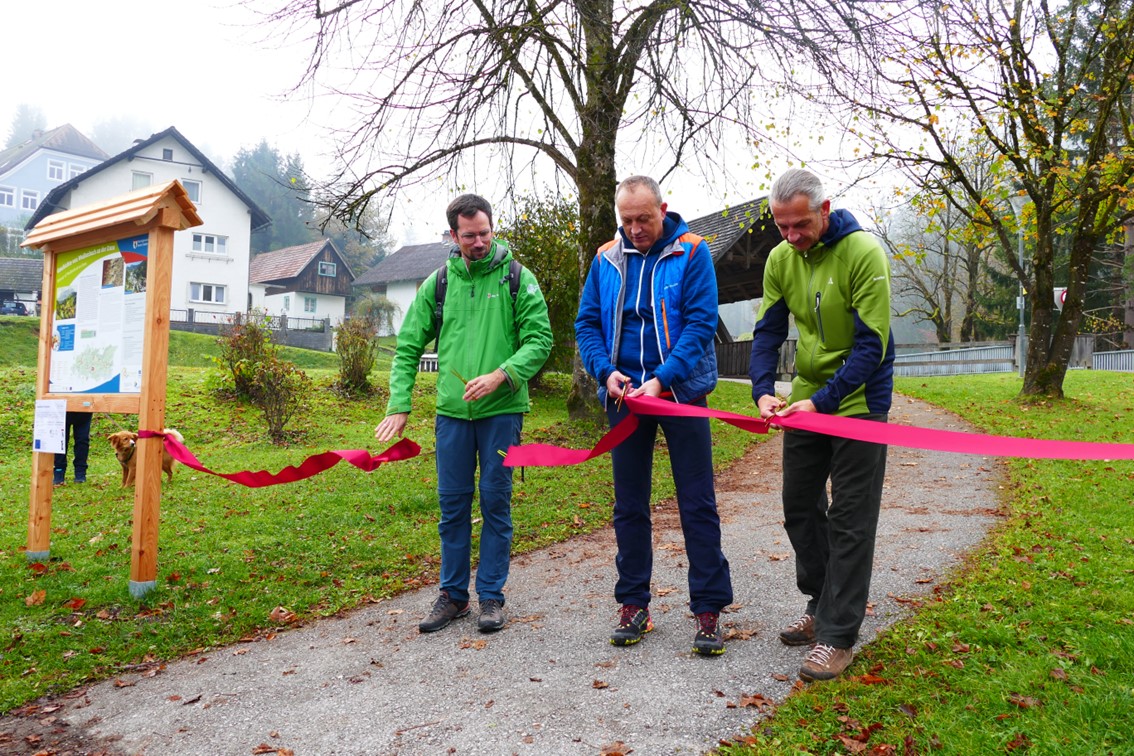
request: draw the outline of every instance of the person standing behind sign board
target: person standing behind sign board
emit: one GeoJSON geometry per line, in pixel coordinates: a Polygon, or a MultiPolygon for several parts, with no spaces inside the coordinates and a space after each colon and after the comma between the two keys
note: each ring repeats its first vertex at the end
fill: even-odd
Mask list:
{"type": "Polygon", "coordinates": [[[503,590],[509,569],[512,528],[511,516],[512,472],[502,464],[508,447],[519,443],[523,414],[530,409],[527,383],[545,363],[553,342],[546,303],[534,275],[522,266],[514,303],[510,282],[512,255],[506,242],[493,238],[491,205],[478,195],[464,194],[452,201],[446,212],[455,248],[446,264],[447,284],[440,324],[436,318],[437,271],[428,277],[418,290],[399,331],[390,382],[390,396],[385,417],[375,430],[377,440],[387,441],[404,433],[420,359],[427,344],[438,338],[437,405],[435,427],[441,546],[440,592],[428,617],[419,624],[420,633],[437,631],[469,612],[472,506],[476,468],[480,466],[479,492],[482,526],[476,584],[480,608],[478,628],[482,633],[498,630],[505,625],[503,590]]]}
{"type": "Polygon", "coordinates": [[[54,465],[53,484],[57,486],[65,483],[65,474],[67,466],[67,454],[70,438],[74,437],[73,457],[74,483],[85,483],[88,465],[90,428],[92,419],[92,413],[67,411],[65,421],[64,452],[55,454],[54,465]]]}
{"type": "MultiPolygon", "coordinates": [[[[717,380],[714,339],[718,323],[718,299],[715,272],[709,248],[702,238],[691,233],[680,215],[668,212],[656,180],[638,175],[622,181],[614,196],[621,224],[614,240],[600,248],[589,269],[575,325],[579,351],[587,372],[595,378],[612,428],[629,413],[622,396],[655,396],[703,407],[717,380]]],[[[720,655],[725,649],[718,624],[720,611],[733,601],[729,564],[721,548],[720,522],[715,499],[710,431],[708,418],[641,416],[635,433],[611,451],[615,492],[614,523],[617,545],[615,598],[621,605],[620,620],[609,641],[618,647],[637,643],[653,627],[649,612],[652,567],[651,480],[656,435],[659,425],[666,436],[687,555],[690,607],[698,622],[692,650],[701,655],[720,655]]]]}
{"type": "MultiPolygon", "coordinates": [[[[769,255],[764,271],[763,296],[754,331],[750,365],[753,397],[763,418],[800,412],[817,412],[887,422],[892,396],[894,344],[890,326],[890,270],[883,247],[845,210],[832,210],[819,179],[806,170],[792,169],[774,181],[769,199],[772,216],[784,239],[769,255]],[[788,315],[794,315],[799,339],[790,406],[774,395],[778,350],[788,334],[788,315]]],[[[797,585],[809,598],[803,615],[779,633],[786,645],[813,645],[801,666],[798,676],[808,681],[832,679],[842,673],[851,662],[868,597],[887,450],[886,446],[801,431],[790,431],[783,434],[783,493],[784,525],[795,552],[797,585]],[[828,477],[832,485],[829,507],[826,492],[828,477]]]]}

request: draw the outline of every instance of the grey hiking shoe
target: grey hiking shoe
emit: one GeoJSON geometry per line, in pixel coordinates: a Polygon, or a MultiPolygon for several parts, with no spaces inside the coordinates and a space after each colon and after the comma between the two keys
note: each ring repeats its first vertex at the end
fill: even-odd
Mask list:
{"type": "Polygon", "coordinates": [[[817,643],[808,654],[799,671],[799,677],[803,680],[811,682],[829,680],[838,676],[849,666],[853,659],[853,650],[849,648],[843,649],[821,643],[817,643]]]}
{"type": "Polygon", "coordinates": [[[790,624],[779,633],[779,638],[783,644],[790,646],[810,645],[816,642],[814,616],[806,613],[790,624]]]}
{"type": "Polygon", "coordinates": [[[506,619],[503,609],[503,602],[495,599],[488,599],[480,602],[480,613],[478,621],[478,630],[483,633],[494,632],[499,630],[504,627],[506,619]]]}
{"type": "Polygon", "coordinates": [[[453,619],[465,616],[469,613],[469,603],[465,602],[459,604],[452,601],[447,592],[441,591],[433,606],[429,615],[419,625],[419,632],[424,633],[434,632],[447,626],[453,619]]]}

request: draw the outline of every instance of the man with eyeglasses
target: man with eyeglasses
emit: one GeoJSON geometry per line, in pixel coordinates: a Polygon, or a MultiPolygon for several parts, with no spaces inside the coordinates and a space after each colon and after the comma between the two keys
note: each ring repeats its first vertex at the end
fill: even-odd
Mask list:
{"type": "Polygon", "coordinates": [[[523,414],[530,409],[527,383],[545,363],[553,342],[546,301],[532,272],[515,264],[507,243],[493,237],[491,205],[482,197],[467,193],[453,200],[446,212],[454,247],[444,269],[447,281],[443,303],[438,303],[438,271],[430,275],[420,287],[400,328],[390,377],[390,395],[385,416],[374,433],[382,443],[404,433],[420,359],[427,345],[437,339],[438,368],[435,431],[441,543],[440,591],[428,616],[418,625],[421,633],[436,632],[470,611],[472,508],[477,464],[480,468],[479,494],[482,525],[476,583],[479,605],[478,631],[495,632],[505,625],[503,590],[509,570],[512,530],[511,513],[512,473],[502,462],[508,447],[519,443],[523,414]],[[518,288],[511,281],[512,275],[520,275],[518,288]]]}

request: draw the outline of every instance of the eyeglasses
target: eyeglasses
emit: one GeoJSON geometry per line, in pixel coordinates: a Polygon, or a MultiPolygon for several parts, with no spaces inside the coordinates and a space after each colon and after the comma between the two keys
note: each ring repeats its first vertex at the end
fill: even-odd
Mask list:
{"type": "Polygon", "coordinates": [[[490,240],[492,236],[492,230],[486,230],[479,232],[467,232],[459,234],[458,238],[463,242],[468,243],[472,243],[478,239],[486,241],[490,240]]]}

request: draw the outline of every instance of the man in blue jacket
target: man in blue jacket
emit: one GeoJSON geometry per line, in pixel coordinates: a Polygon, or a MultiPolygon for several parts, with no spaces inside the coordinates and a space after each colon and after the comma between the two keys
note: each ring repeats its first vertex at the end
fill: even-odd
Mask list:
{"type": "MultiPolygon", "coordinates": [[[[642,175],[623,180],[616,192],[616,207],[622,224],[613,240],[600,248],[587,277],[575,325],[578,348],[586,369],[596,380],[612,428],[629,412],[621,398],[648,395],[703,407],[717,380],[714,338],[718,323],[718,296],[713,262],[706,241],[689,232],[685,221],[677,213],[668,213],[657,182],[642,175]]],[[[652,531],[650,509],[653,451],[659,425],[667,440],[687,554],[690,607],[698,622],[692,651],[711,656],[725,652],[718,623],[720,611],[733,601],[729,564],[721,549],[720,523],[715,500],[710,432],[708,418],[642,416],[634,433],[612,451],[615,500],[613,517],[617,544],[615,599],[621,604],[620,620],[610,639],[615,646],[632,645],[653,628],[649,612],[652,565],[652,531]]]]}

